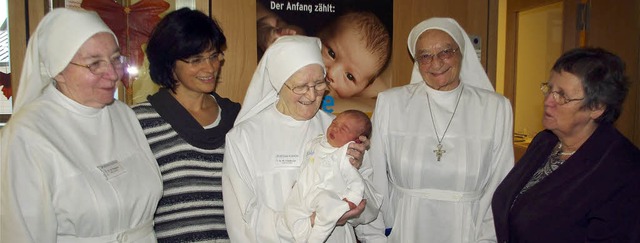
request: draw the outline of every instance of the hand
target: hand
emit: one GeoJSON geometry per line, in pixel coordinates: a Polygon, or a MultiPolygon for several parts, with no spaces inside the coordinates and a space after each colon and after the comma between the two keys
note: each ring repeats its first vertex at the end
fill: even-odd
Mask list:
{"type": "MultiPolygon", "coordinates": [[[[336,224],[337,226],[341,226],[345,225],[348,220],[352,218],[356,218],[360,216],[360,214],[364,211],[366,204],[366,199],[363,199],[358,206],[353,209],[348,210],[340,219],[339,218],[336,224]]],[[[351,202],[345,199],[342,199],[345,201],[349,203],[351,209],[351,204],[352,205],[356,205],[351,202]]]]}
{"type": "Polygon", "coordinates": [[[317,213],[313,212],[310,217],[311,225],[311,227],[313,227],[315,222],[316,214],[317,213]]]}
{"type": "Polygon", "coordinates": [[[267,15],[257,21],[257,36],[258,46],[263,52],[278,38],[282,36],[289,35],[303,34],[302,29],[294,25],[290,25],[283,21],[277,16],[273,15],[267,15]]]}
{"type": "Polygon", "coordinates": [[[361,136],[357,139],[361,142],[357,143],[351,143],[348,148],[347,153],[348,156],[350,156],[349,160],[353,167],[354,166],[357,170],[361,167],[364,154],[365,150],[369,148],[370,142],[365,136],[361,136]]]}
{"type": "Polygon", "coordinates": [[[273,15],[267,15],[257,21],[257,37],[258,47],[263,51],[274,42],[277,37],[274,35],[276,28],[277,30],[278,17],[273,15]]]}
{"type": "Polygon", "coordinates": [[[356,205],[352,202],[348,200],[345,198],[344,197],[343,201],[347,202],[349,207],[349,210],[351,210],[357,207],[357,205],[356,205]]]}

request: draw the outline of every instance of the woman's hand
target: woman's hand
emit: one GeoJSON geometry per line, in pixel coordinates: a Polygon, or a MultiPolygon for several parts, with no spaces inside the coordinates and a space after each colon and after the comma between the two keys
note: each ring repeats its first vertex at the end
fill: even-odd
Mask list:
{"type": "Polygon", "coordinates": [[[363,159],[365,151],[369,148],[370,142],[365,136],[360,136],[357,142],[355,143],[351,143],[348,148],[347,153],[349,157],[350,163],[357,169],[359,169],[362,164],[363,159]]]}
{"type": "MultiPolygon", "coordinates": [[[[337,226],[341,226],[345,225],[348,220],[352,218],[356,218],[360,216],[360,214],[364,211],[366,204],[366,199],[363,199],[358,206],[348,211],[339,219],[338,220],[336,224],[337,226]]],[[[350,209],[355,204],[349,201],[345,198],[343,200],[350,204],[350,209]]],[[[312,214],[313,217],[316,214],[312,214]]]]}

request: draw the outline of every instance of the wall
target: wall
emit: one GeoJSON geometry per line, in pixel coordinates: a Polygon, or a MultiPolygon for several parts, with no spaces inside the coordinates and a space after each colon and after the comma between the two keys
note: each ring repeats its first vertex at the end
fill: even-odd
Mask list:
{"type": "Polygon", "coordinates": [[[410,78],[412,63],[410,56],[407,50],[407,38],[410,31],[416,24],[430,17],[451,17],[457,20],[464,29],[471,35],[476,35],[481,37],[482,45],[482,62],[488,70],[489,77],[492,81],[495,80],[495,62],[497,27],[497,13],[490,17],[489,12],[491,8],[497,10],[498,0],[433,0],[429,1],[421,0],[394,0],[394,23],[392,65],[393,86],[397,86],[407,84],[410,78]],[[490,22],[493,23],[494,28],[489,28],[490,22]],[[488,63],[488,59],[493,60],[488,63]],[[493,65],[486,65],[490,63],[493,65]]]}
{"type": "MultiPolygon", "coordinates": [[[[410,77],[412,62],[407,50],[406,40],[411,28],[421,21],[434,16],[455,18],[468,33],[479,36],[482,40],[482,62],[487,69],[491,80],[495,80],[495,66],[497,26],[497,14],[490,16],[489,11],[497,12],[498,0],[394,0],[394,10],[393,51],[390,68],[393,79],[391,86],[400,86],[408,83],[410,77]]],[[[229,46],[226,52],[226,59],[221,78],[221,82],[217,91],[222,95],[237,101],[242,101],[247,87],[257,63],[255,46],[256,40],[255,1],[249,0],[238,1],[234,0],[210,0],[212,14],[221,24],[229,40],[229,46]]],[[[33,31],[44,14],[45,5],[40,1],[36,0],[28,0],[30,17],[28,24],[32,27],[25,28],[25,22],[11,21],[12,30],[22,29],[26,32],[14,36],[11,40],[12,49],[17,53],[23,53],[27,42],[26,35],[33,31]]],[[[12,19],[24,19],[24,4],[18,1],[10,1],[10,14],[14,14],[12,19]]],[[[19,74],[21,69],[23,59],[21,55],[12,55],[12,73],[19,74]]],[[[12,80],[13,87],[17,90],[18,86],[19,75],[13,75],[12,80]]],[[[197,0],[199,6],[205,1],[197,0]]]]}
{"type": "MultiPolygon", "coordinates": [[[[492,81],[495,76],[495,62],[497,27],[497,15],[490,18],[489,10],[493,8],[497,11],[498,0],[394,0],[393,52],[389,68],[392,76],[392,86],[399,86],[409,83],[412,64],[410,56],[407,50],[407,37],[411,29],[418,23],[430,17],[439,16],[454,17],[468,33],[480,36],[482,40],[482,60],[483,64],[492,63],[494,65],[488,65],[489,75],[492,81]],[[489,28],[489,21],[495,21],[495,28],[489,28]],[[490,63],[486,60],[495,60],[490,63]]],[[[225,0],[211,0],[213,16],[220,22],[230,42],[222,75],[222,82],[218,88],[218,92],[237,101],[243,100],[245,92],[256,65],[255,2],[250,0],[243,1],[225,0]]]]}
{"type": "Polygon", "coordinates": [[[497,37],[497,46],[496,67],[495,86],[498,93],[504,94],[505,83],[505,79],[504,75],[505,71],[505,60],[506,30],[507,8],[507,0],[499,0],[498,3],[499,7],[497,12],[498,16],[497,37]]]}
{"type": "Polygon", "coordinates": [[[625,61],[627,74],[631,83],[628,94],[623,106],[623,110],[621,115],[616,123],[616,128],[629,139],[635,142],[636,146],[640,146],[640,100],[638,96],[640,93],[640,71],[638,68],[640,60],[638,58],[640,51],[640,22],[638,22],[640,0],[617,0],[615,5],[606,0],[590,0],[591,4],[589,20],[589,28],[586,34],[586,45],[602,47],[620,56],[625,61]]]}
{"type": "Polygon", "coordinates": [[[236,0],[211,0],[211,9],[212,15],[216,18],[223,29],[228,41],[228,48],[225,53],[225,62],[221,76],[221,82],[216,89],[218,93],[235,101],[241,102],[257,64],[256,41],[256,2],[252,0],[234,1],[236,0]]]}

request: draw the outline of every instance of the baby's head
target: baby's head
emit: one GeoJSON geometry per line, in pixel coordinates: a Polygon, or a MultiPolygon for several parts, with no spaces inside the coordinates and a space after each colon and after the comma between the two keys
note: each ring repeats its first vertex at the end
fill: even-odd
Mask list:
{"type": "Polygon", "coordinates": [[[340,147],[351,141],[356,141],[361,136],[370,137],[372,129],[372,125],[368,116],[363,112],[356,110],[346,110],[338,115],[332,122],[328,128],[326,134],[329,144],[334,147],[340,147]]]}
{"type": "Polygon", "coordinates": [[[323,44],[323,58],[327,71],[327,78],[330,88],[330,95],[341,98],[348,98],[358,94],[371,84],[387,65],[391,50],[389,33],[379,18],[371,12],[349,12],[339,17],[318,34],[323,44]]]}

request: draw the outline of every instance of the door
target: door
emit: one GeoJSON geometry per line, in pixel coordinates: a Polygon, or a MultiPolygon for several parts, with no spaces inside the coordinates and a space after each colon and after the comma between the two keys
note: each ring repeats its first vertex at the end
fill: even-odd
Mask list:
{"type": "MultiPolygon", "coordinates": [[[[591,46],[604,48],[619,55],[627,64],[627,73],[631,81],[640,79],[638,72],[640,53],[639,49],[640,33],[640,0],[622,0],[612,4],[606,0],[507,0],[507,19],[505,69],[505,96],[511,100],[514,108],[514,132],[533,136],[541,129],[542,107],[542,96],[538,88],[540,83],[545,81],[548,77],[551,66],[557,57],[563,52],[579,46],[591,46]],[[539,38],[541,33],[546,33],[547,37],[539,38]],[[561,17],[553,17],[560,11],[561,17]],[[555,29],[561,28],[560,33],[555,29]]],[[[616,124],[618,129],[638,146],[640,142],[640,100],[637,98],[640,88],[636,80],[631,86],[621,116],[616,124]]],[[[515,143],[516,161],[526,148],[527,143],[515,143]]]]}
{"type": "Polygon", "coordinates": [[[517,161],[526,149],[532,137],[543,128],[541,121],[543,114],[543,96],[540,91],[540,84],[548,79],[549,71],[555,61],[566,48],[567,40],[572,40],[576,32],[568,25],[575,21],[570,21],[571,11],[566,11],[569,0],[507,0],[505,64],[504,94],[512,103],[514,111],[514,153],[517,161]]]}
{"type": "Polygon", "coordinates": [[[516,42],[517,40],[515,65],[516,77],[514,104],[516,108],[514,115],[514,131],[517,136],[514,140],[528,140],[539,131],[543,130],[542,121],[544,96],[539,91],[540,84],[548,79],[549,71],[558,57],[562,54],[563,12],[562,2],[557,2],[518,12],[516,42]]]}
{"type": "Polygon", "coordinates": [[[587,11],[585,16],[586,26],[584,37],[584,43],[588,46],[602,47],[620,56],[626,62],[627,75],[631,83],[627,97],[623,106],[623,110],[621,115],[616,122],[616,128],[629,139],[633,141],[636,146],[640,147],[640,99],[637,98],[640,93],[640,76],[639,72],[640,46],[640,0],[616,0],[615,4],[608,0],[590,0],[585,2],[587,11]]]}

